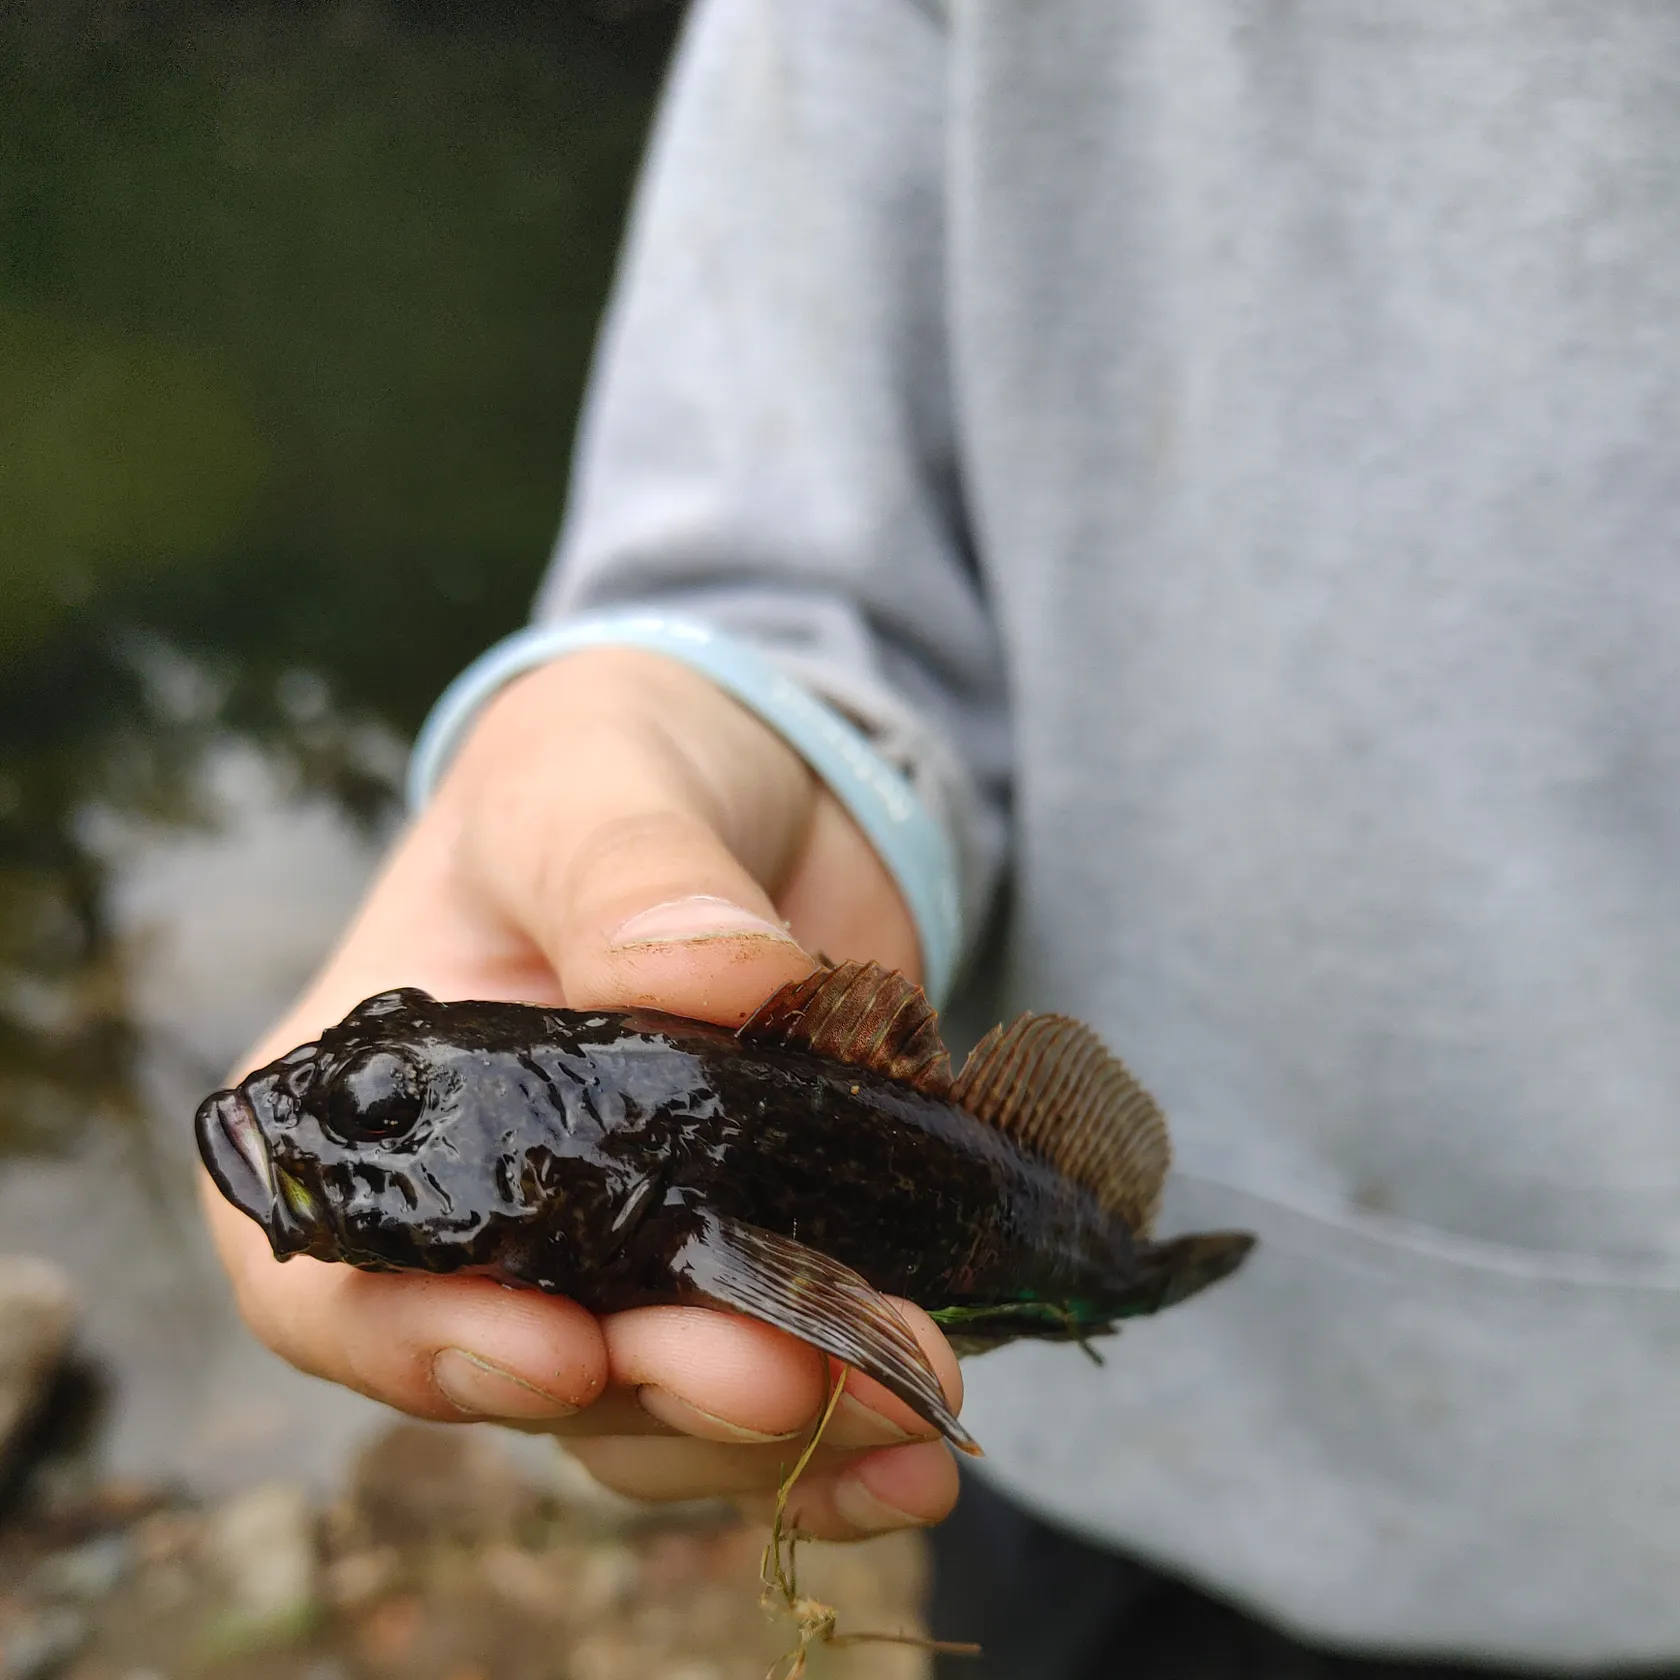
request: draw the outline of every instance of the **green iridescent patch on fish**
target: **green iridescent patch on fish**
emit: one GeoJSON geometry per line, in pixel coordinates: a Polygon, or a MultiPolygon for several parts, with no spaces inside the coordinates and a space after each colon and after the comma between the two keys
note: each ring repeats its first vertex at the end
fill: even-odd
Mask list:
{"type": "Polygon", "coordinates": [[[279,1187],[288,1208],[299,1221],[309,1223],[319,1219],[320,1210],[314,1198],[307,1189],[297,1178],[282,1170],[277,1175],[279,1187]]]}
{"type": "Polygon", "coordinates": [[[1037,1301],[1019,1301],[989,1305],[955,1306],[930,1310],[929,1316],[938,1324],[960,1356],[975,1355],[1022,1338],[1075,1342],[1092,1362],[1100,1366],[1105,1360],[1089,1343],[1095,1337],[1114,1334],[1113,1314],[1085,1303],[1037,1301]]]}
{"type": "Polygon", "coordinates": [[[943,1330],[970,1331],[991,1323],[1014,1327],[1018,1335],[1039,1327],[1051,1330],[1070,1330],[1079,1325],[1096,1321],[1080,1314],[1077,1305],[1030,1300],[984,1305],[962,1305],[931,1309],[929,1315],[943,1330]]]}

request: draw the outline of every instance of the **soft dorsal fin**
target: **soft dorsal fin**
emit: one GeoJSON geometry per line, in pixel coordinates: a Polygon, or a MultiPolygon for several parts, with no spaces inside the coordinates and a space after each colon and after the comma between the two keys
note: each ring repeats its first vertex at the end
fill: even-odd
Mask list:
{"type": "Polygon", "coordinates": [[[1089,1190],[1136,1233],[1147,1233],[1157,1212],[1170,1161],[1170,1146],[1164,1118],[1153,1098],[1086,1025],[1065,1016],[1027,1014],[1006,1027],[994,1027],[974,1049],[949,1091],[950,1098],[977,1118],[997,1128],[1089,1190]]]}
{"type": "Polygon", "coordinates": [[[741,1026],[738,1035],[743,1041],[800,1048],[905,1082],[930,1095],[946,1095],[951,1083],[950,1059],[939,1032],[937,1016],[920,987],[877,963],[844,962],[782,987],[741,1026]]]}

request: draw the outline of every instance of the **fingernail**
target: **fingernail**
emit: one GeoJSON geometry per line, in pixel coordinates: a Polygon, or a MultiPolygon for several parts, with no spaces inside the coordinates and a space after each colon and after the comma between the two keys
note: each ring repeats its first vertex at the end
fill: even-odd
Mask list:
{"type": "Polygon", "coordinates": [[[534,1385],[476,1355],[460,1349],[446,1348],[435,1356],[432,1367],[433,1381],[449,1403],[464,1414],[480,1417],[566,1417],[580,1408],[561,1400],[534,1385]]]}
{"type": "Polygon", "coordinates": [[[638,1399],[644,1410],[659,1421],[684,1432],[709,1438],[749,1444],[763,1444],[788,1440],[802,1432],[796,1429],[781,1433],[764,1433],[741,1426],[702,1409],[668,1391],[653,1385],[645,1385],[638,1390],[638,1399]]]}
{"type": "Polygon", "coordinates": [[[935,1438],[931,1431],[918,1436],[902,1428],[883,1415],[869,1408],[850,1394],[843,1394],[837,1406],[834,1422],[837,1427],[835,1439],[856,1447],[903,1444],[914,1440],[935,1438]]]}
{"type": "Polygon", "coordinates": [[[833,1495],[835,1509],[844,1520],[858,1530],[871,1533],[903,1528],[927,1526],[926,1519],[902,1512],[880,1500],[859,1480],[853,1477],[836,1482],[833,1495]]]}
{"type": "Polygon", "coordinates": [[[628,919],[611,937],[615,945],[672,943],[741,936],[768,938],[796,945],[785,926],[760,917],[727,900],[713,895],[695,895],[658,904],[628,919]]]}

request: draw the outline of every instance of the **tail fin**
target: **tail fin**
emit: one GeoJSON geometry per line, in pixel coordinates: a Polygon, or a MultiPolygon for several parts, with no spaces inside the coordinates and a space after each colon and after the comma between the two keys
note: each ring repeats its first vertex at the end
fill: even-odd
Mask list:
{"type": "Polygon", "coordinates": [[[1224,1279],[1239,1267],[1255,1244],[1256,1237],[1250,1232],[1224,1231],[1195,1233],[1141,1246],[1135,1255],[1139,1274],[1105,1303],[1116,1318],[1146,1315],[1161,1311],[1224,1279]]]}
{"type": "Polygon", "coordinates": [[[1157,1313],[1225,1278],[1239,1267],[1257,1240],[1251,1232],[1202,1232],[1138,1247],[1124,1280],[1111,1289],[1081,1299],[1003,1302],[934,1308],[929,1311],[961,1357],[975,1354],[1021,1339],[1077,1342],[1099,1364],[1103,1362],[1089,1344],[1095,1338],[1112,1334],[1118,1321],[1157,1313]]]}

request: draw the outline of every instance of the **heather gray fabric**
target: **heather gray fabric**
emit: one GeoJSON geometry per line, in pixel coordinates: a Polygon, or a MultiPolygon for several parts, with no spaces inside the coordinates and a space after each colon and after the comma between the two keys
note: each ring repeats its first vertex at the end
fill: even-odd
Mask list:
{"type": "Polygon", "coordinates": [[[655,143],[577,463],[572,509],[543,614],[618,601],[681,601],[786,652],[913,764],[962,840],[972,905],[984,903],[1009,814],[1013,885],[1001,953],[975,976],[981,1009],[1062,1008],[1090,1018],[1163,1097],[1180,1157],[1164,1223],[1253,1225],[1264,1247],[1240,1280],[1125,1336],[1101,1373],[1062,1349],[1012,1350],[969,1365],[969,1417],[999,1482],[1045,1513],[1201,1579],[1301,1631],[1348,1644],[1588,1665],[1680,1656],[1680,586],[1680,11],[1654,0],[951,0],[721,0],[698,8],[655,143]]]}

